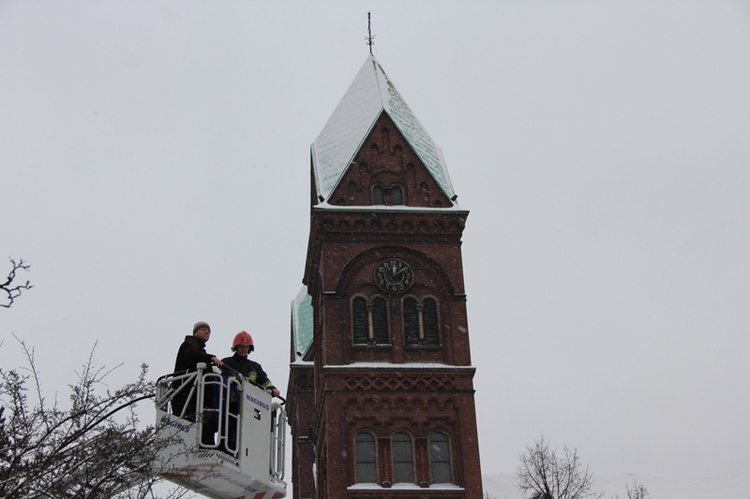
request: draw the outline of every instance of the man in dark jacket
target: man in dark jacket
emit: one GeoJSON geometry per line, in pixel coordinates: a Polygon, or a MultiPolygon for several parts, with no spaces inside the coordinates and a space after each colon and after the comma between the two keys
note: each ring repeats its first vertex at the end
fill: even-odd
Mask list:
{"type": "MultiPolygon", "coordinates": [[[[193,326],[193,336],[186,336],[179,348],[175,363],[174,373],[177,375],[196,371],[198,362],[208,365],[212,363],[223,367],[223,362],[215,356],[206,352],[206,342],[210,339],[211,329],[207,323],[200,321],[193,326]]],[[[187,404],[185,418],[194,421],[196,412],[195,408],[196,400],[195,392],[188,400],[190,386],[185,386],[172,400],[173,414],[180,415],[187,404]]],[[[203,443],[212,443],[215,430],[215,424],[204,420],[203,429],[203,443]]],[[[204,392],[205,405],[210,408],[213,404],[210,390],[204,392]]],[[[178,388],[182,383],[176,381],[172,383],[174,388],[178,388]]]]}
{"type": "Polygon", "coordinates": [[[205,322],[196,322],[193,328],[193,336],[186,336],[178,351],[175,364],[174,372],[176,373],[196,371],[198,363],[202,362],[208,365],[212,363],[222,367],[222,361],[212,354],[206,353],[206,344],[210,337],[211,333],[210,326],[205,322]]]}

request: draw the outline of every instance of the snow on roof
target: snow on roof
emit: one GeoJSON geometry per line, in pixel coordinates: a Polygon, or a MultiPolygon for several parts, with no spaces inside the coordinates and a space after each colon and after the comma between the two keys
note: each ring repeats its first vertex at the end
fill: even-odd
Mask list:
{"type": "Polygon", "coordinates": [[[367,59],[320,134],[311,147],[313,165],[317,194],[327,200],[348,168],[381,112],[386,112],[394,122],[409,144],[444,192],[451,199],[454,195],[454,190],[440,149],[428,134],[396,89],[375,57],[370,55],[367,59]]]}
{"type": "Polygon", "coordinates": [[[369,213],[378,212],[408,212],[406,211],[425,213],[435,213],[439,212],[444,213],[447,211],[453,211],[469,213],[459,206],[457,201],[453,201],[453,206],[447,207],[425,207],[401,205],[384,205],[362,206],[346,206],[330,204],[326,201],[324,201],[315,205],[316,208],[321,208],[329,210],[337,210],[345,212],[347,211],[351,212],[362,211],[369,213]]]}
{"type": "Polygon", "coordinates": [[[313,311],[311,302],[311,298],[307,291],[307,287],[303,286],[295,299],[291,302],[292,314],[292,342],[294,350],[294,358],[297,360],[303,357],[312,344],[313,338],[313,311]]]}

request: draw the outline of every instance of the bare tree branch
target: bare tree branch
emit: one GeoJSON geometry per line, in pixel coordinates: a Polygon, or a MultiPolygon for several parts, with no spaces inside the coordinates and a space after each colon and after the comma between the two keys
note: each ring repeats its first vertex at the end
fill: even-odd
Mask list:
{"type": "MultiPolygon", "coordinates": [[[[143,365],[135,381],[113,391],[106,387],[105,380],[115,369],[94,366],[93,351],[79,372],[77,382],[70,385],[70,405],[65,408],[45,402],[40,375],[35,366],[33,349],[19,339],[29,365],[21,370],[0,371],[0,497],[48,498],[119,498],[143,499],[154,496],[153,487],[159,481],[158,470],[153,469],[156,455],[170,443],[158,439],[154,426],[142,424],[135,411],[137,404],[152,397],[155,384],[147,379],[147,366],[143,365]],[[26,388],[30,382],[34,387],[36,400],[29,400],[26,388]]],[[[180,497],[188,492],[176,487],[168,492],[170,498],[180,497]]]]}
{"type": "Polygon", "coordinates": [[[30,267],[22,258],[17,262],[12,258],[10,258],[12,268],[8,275],[6,280],[4,283],[0,283],[0,290],[6,294],[5,303],[0,303],[0,307],[9,308],[12,306],[16,298],[20,296],[23,290],[27,290],[33,287],[28,279],[25,284],[18,284],[14,282],[16,278],[16,274],[18,270],[22,270],[29,271],[30,267]]]}
{"type": "Polygon", "coordinates": [[[530,499],[571,499],[600,498],[604,495],[593,491],[593,476],[589,471],[588,467],[584,467],[579,458],[576,451],[564,447],[562,456],[558,457],[555,450],[551,449],[549,443],[542,437],[533,446],[527,447],[527,452],[520,456],[520,463],[516,471],[517,487],[525,494],[529,494],[530,499]]]}
{"type": "Polygon", "coordinates": [[[632,484],[626,484],[626,487],[628,499],[650,499],[650,495],[646,487],[642,484],[634,480],[632,484]]]}

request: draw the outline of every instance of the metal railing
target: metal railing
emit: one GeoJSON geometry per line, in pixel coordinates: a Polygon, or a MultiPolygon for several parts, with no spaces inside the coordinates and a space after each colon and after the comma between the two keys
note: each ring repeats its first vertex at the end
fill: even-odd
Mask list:
{"type": "Polygon", "coordinates": [[[279,480],[283,480],[285,471],[284,467],[285,463],[285,449],[286,427],[287,422],[286,413],[281,404],[274,402],[272,405],[272,432],[270,454],[270,474],[279,480]]]}
{"type": "Polygon", "coordinates": [[[215,434],[211,441],[206,441],[202,438],[199,439],[199,447],[209,449],[219,449],[235,457],[238,456],[241,426],[241,418],[239,411],[235,411],[229,402],[232,393],[242,391],[242,382],[235,378],[208,371],[199,364],[197,371],[162,376],[157,381],[155,404],[161,410],[196,423],[199,437],[203,435],[205,426],[209,427],[206,433],[215,434]],[[230,425],[237,429],[230,437],[229,430],[230,425]]]}

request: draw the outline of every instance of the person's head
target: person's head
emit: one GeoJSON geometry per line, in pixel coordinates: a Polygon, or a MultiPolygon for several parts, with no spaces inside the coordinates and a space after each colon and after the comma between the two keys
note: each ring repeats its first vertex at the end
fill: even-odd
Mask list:
{"type": "Polygon", "coordinates": [[[211,332],[210,326],[206,322],[200,321],[195,324],[193,328],[193,335],[205,342],[207,342],[210,336],[211,332]]]}
{"type": "Polygon", "coordinates": [[[254,350],[254,346],[252,336],[245,331],[240,331],[234,338],[231,349],[241,356],[246,357],[250,352],[254,350]]]}

